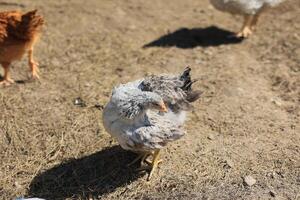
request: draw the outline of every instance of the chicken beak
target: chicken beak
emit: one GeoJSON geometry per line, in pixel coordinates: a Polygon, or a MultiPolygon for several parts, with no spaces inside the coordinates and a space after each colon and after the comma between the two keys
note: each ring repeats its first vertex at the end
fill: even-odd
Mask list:
{"type": "Polygon", "coordinates": [[[160,107],[160,111],[163,112],[168,112],[168,110],[164,102],[161,102],[160,107]]]}

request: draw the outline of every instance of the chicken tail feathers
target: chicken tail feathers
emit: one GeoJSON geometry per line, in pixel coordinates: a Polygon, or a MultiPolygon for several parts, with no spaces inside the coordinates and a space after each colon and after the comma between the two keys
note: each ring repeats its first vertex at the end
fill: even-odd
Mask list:
{"type": "Polygon", "coordinates": [[[193,83],[197,82],[199,80],[197,79],[192,80],[190,72],[191,72],[191,68],[190,67],[186,67],[184,71],[180,77],[180,80],[183,81],[183,84],[181,88],[185,92],[187,96],[186,95],[186,100],[189,102],[193,102],[200,98],[202,92],[197,90],[198,91],[193,91],[192,88],[193,83]]]}
{"type": "Polygon", "coordinates": [[[32,10],[22,15],[21,21],[17,28],[19,30],[15,32],[17,37],[20,39],[29,40],[31,40],[37,33],[41,31],[41,28],[45,22],[42,16],[38,15],[37,14],[37,10],[32,10]]]}
{"type": "Polygon", "coordinates": [[[191,91],[192,89],[192,84],[198,81],[198,79],[192,79],[191,76],[190,71],[191,73],[191,69],[190,67],[186,67],[184,71],[180,77],[180,80],[183,81],[183,86],[181,88],[182,90],[187,91],[191,91]]]}
{"type": "Polygon", "coordinates": [[[183,81],[183,86],[180,88],[183,89],[185,91],[191,90],[192,83],[191,74],[190,76],[191,69],[190,67],[186,67],[184,71],[180,77],[180,80],[183,81]]]}
{"type": "Polygon", "coordinates": [[[199,99],[201,95],[203,92],[198,90],[194,91],[191,91],[187,92],[187,95],[186,100],[189,102],[193,102],[199,99]]]}

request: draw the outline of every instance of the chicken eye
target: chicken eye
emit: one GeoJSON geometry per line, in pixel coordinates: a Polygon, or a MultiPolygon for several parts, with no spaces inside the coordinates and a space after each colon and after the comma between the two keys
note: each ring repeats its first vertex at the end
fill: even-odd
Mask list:
{"type": "Polygon", "coordinates": [[[161,105],[157,102],[154,102],[153,105],[155,106],[159,106],[161,105]]]}

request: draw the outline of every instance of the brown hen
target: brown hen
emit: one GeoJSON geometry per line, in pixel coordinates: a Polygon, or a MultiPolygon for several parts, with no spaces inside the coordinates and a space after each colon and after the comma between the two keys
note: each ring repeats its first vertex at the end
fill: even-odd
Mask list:
{"type": "Polygon", "coordinates": [[[13,61],[21,59],[25,53],[28,53],[29,65],[31,72],[33,78],[39,78],[38,71],[38,63],[34,61],[33,56],[33,48],[39,37],[44,21],[43,17],[36,14],[38,10],[34,10],[24,14],[19,11],[14,11],[0,12],[0,62],[4,70],[3,80],[0,81],[0,85],[9,85],[14,82],[10,77],[9,68],[10,65],[13,61]]]}

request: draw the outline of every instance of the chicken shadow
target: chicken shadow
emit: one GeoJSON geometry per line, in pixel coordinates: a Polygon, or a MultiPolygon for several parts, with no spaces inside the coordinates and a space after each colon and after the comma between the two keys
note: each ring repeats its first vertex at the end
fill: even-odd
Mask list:
{"type": "MultiPolygon", "coordinates": [[[[26,84],[26,83],[31,81],[28,80],[15,80],[13,81],[17,84],[26,84]]],[[[4,76],[0,75],[0,80],[1,82],[4,78],[4,76]]]]}
{"type": "Polygon", "coordinates": [[[27,7],[23,4],[19,3],[15,3],[4,1],[0,1],[0,6],[17,6],[23,8],[27,7]]]}
{"type": "Polygon", "coordinates": [[[30,185],[28,196],[36,197],[54,200],[59,199],[74,198],[87,199],[91,197],[99,198],[104,194],[112,192],[117,188],[124,186],[142,176],[142,173],[137,173],[137,164],[126,168],[126,165],[135,158],[135,154],[123,150],[118,146],[113,146],[88,156],[78,159],[74,159],[61,164],[41,173],[34,178],[30,185]]]}
{"type": "Polygon", "coordinates": [[[176,32],[169,33],[143,46],[143,48],[156,47],[169,47],[174,46],[185,49],[188,48],[194,48],[198,46],[206,47],[213,46],[217,46],[227,44],[235,44],[240,43],[244,40],[241,38],[233,37],[234,33],[224,29],[214,26],[210,26],[205,28],[195,28],[191,29],[185,28],[181,28],[175,31],[176,32]]]}

